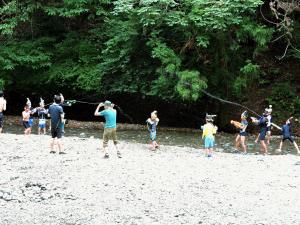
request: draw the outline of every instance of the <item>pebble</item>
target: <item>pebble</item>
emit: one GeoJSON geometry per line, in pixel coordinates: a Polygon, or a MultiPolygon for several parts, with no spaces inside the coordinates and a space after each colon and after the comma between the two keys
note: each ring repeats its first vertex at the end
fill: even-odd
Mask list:
{"type": "Polygon", "coordinates": [[[122,152],[123,158],[118,160],[113,144],[109,143],[110,160],[103,159],[103,152],[98,149],[101,144],[102,140],[93,137],[86,140],[77,137],[66,137],[62,140],[67,152],[64,156],[57,154],[49,154],[49,146],[50,137],[46,136],[41,138],[33,135],[25,139],[23,135],[2,134],[1,138],[7,143],[6,148],[1,148],[0,205],[0,225],[38,225],[83,224],[87,225],[104,224],[222,224],[299,224],[299,208],[297,207],[300,188],[299,169],[293,165],[300,165],[299,157],[292,155],[263,156],[220,153],[215,152],[210,160],[205,157],[203,152],[196,149],[184,147],[164,146],[154,154],[148,148],[148,144],[140,144],[128,142],[121,142],[119,146],[122,152]]]}

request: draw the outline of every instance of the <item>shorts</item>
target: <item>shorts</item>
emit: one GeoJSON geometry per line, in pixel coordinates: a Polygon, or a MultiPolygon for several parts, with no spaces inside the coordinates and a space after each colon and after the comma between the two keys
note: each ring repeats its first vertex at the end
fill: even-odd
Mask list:
{"type": "Polygon", "coordinates": [[[205,137],[204,142],[204,146],[206,149],[211,148],[215,147],[214,146],[214,138],[210,137],[205,137]]]}
{"type": "Polygon", "coordinates": [[[248,136],[248,133],[246,132],[240,132],[239,135],[242,136],[248,136]]]}
{"type": "Polygon", "coordinates": [[[259,134],[259,138],[257,138],[261,141],[265,140],[266,132],[265,130],[264,132],[260,132],[259,134]]]}
{"type": "Polygon", "coordinates": [[[4,117],[2,112],[0,112],[0,128],[3,128],[3,117],[4,117]]]}
{"type": "Polygon", "coordinates": [[[39,128],[44,129],[46,128],[46,124],[39,124],[39,128]]]}
{"type": "Polygon", "coordinates": [[[25,129],[27,129],[31,127],[29,124],[29,121],[23,121],[23,125],[25,129]]]}
{"type": "Polygon", "coordinates": [[[156,131],[152,132],[151,130],[150,135],[150,139],[151,141],[155,141],[156,139],[156,131]]]}
{"type": "Polygon", "coordinates": [[[57,128],[53,127],[51,127],[51,134],[52,138],[57,138],[58,139],[62,138],[62,129],[58,126],[57,128]]]}
{"type": "Polygon", "coordinates": [[[111,140],[113,141],[115,145],[118,144],[116,132],[116,128],[106,128],[104,129],[103,138],[103,146],[104,148],[108,147],[108,141],[111,140]]]}
{"type": "Polygon", "coordinates": [[[290,136],[288,137],[283,137],[282,142],[285,142],[283,141],[288,140],[292,143],[296,142],[295,141],[294,137],[290,136]]]}
{"type": "Polygon", "coordinates": [[[30,118],[28,122],[29,126],[32,127],[34,123],[34,122],[33,118],[30,118]]]}
{"type": "Polygon", "coordinates": [[[46,120],[44,119],[40,119],[39,122],[39,128],[43,129],[46,128],[46,120]]]}

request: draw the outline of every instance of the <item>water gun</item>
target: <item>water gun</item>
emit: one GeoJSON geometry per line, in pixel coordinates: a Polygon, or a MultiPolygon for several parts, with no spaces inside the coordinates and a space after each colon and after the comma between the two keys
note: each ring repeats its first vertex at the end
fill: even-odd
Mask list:
{"type": "Polygon", "coordinates": [[[243,126],[240,122],[232,120],[229,122],[232,124],[237,128],[238,128],[242,129],[243,127],[243,126]]]}

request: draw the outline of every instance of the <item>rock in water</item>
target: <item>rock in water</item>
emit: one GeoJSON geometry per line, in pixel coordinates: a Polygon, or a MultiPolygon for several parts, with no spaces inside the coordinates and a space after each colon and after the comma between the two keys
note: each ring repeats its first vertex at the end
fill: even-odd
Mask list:
{"type": "Polygon", "coordinates": [[[86,136],[86,134],[84,133],[80,133],[80,138],[85,138],[86,136]]]}
{"type": "Polygon", "coordinates": [[[281,154],[282,151],[280,149],[276,149],[275,152],[275,154],[281,154]]]}

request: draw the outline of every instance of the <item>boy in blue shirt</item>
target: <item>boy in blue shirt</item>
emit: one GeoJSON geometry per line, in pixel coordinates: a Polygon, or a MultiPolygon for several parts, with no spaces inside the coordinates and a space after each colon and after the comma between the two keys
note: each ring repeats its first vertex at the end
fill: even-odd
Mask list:
{"type": "Polygon", "coordinates": [[[121,154],[117,147],[118,141],[117,142],[116,127],[116,122],[117,112],[114,108],[113,110],[114,105],[109,101],[105,101],[104,103],[100,103],[96,109],[94,115],[97,116],[102,116],[104,117],[106,122],[105,123],[103,137],[103,145],[104,151],[105,153],[104,158],[109,158],[109,155],[107,151],[108,143],[109,140],[112,140],[117,150],[117,154],[118,158],[122,158],[121,154]],[[99,112],[99,111],[101,107],[104,107],[104,110],[103,110],[99,112]]]}
{"type": "Polygon", "coordinates": [[[291,127],[291,121],[293,118],[294,117],[290,117],[286,122],[285,125],[281,126],[283,127],[281,128],[283,137],[280,143],[279,149],[276,151],[281,152],[284,140],[288,140],[293,144],[297,151],[297,154],[300,154],[299,148],[296,142],[295,141],[294,137],[292,136],[291,127]]]}

